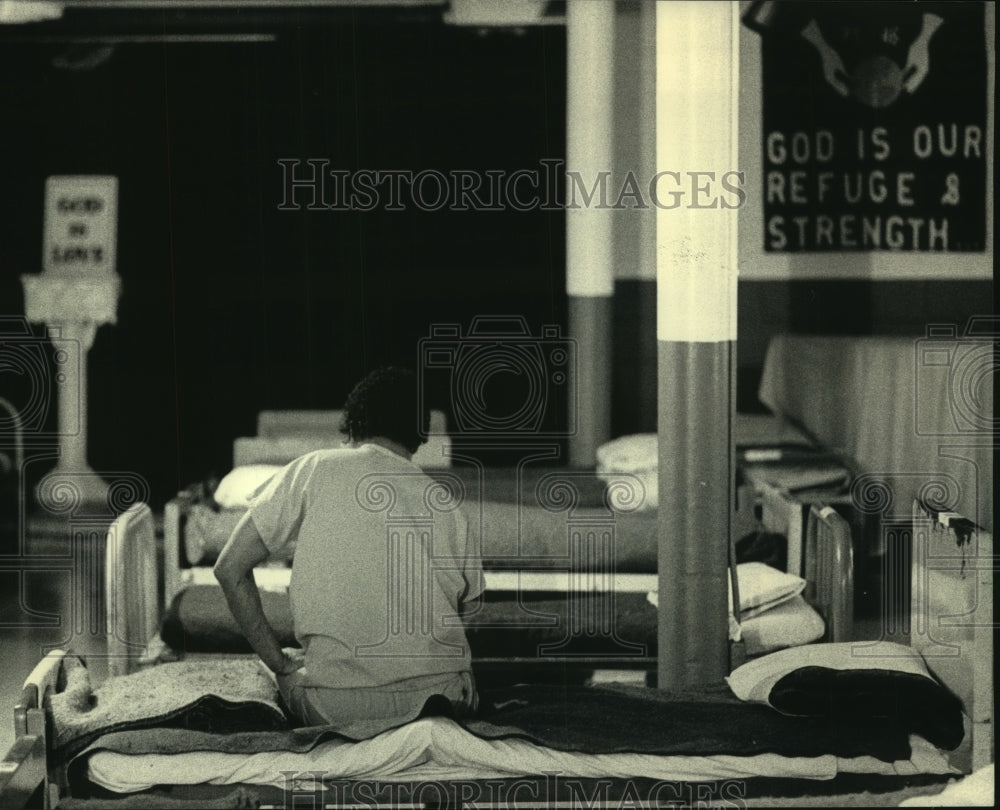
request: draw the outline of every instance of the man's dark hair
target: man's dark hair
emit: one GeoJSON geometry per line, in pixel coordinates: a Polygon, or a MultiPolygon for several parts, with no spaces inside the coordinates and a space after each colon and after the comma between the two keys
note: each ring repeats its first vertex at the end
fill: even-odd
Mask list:
{"type": "Polygon", "coordinates": [[[348,396],[344,408],[344,418],[340,429],[353,443],[376,437],[384,437],[403,445],[410,453],[414,453],[425,442],[429,427],[430,412],[423,408],[418,399],[418,388],[416,375],[412,371],[396,367],[384,367],[372,371],[357,384],[348,396]]]}

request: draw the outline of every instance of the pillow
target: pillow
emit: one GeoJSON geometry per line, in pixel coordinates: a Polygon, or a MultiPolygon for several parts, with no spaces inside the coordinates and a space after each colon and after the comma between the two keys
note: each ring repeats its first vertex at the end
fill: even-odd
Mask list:
{"type": "Polygon", "coordinates": [[[964,737],[962,702],[932,677],[919,653],[903,645],[883,641],[816,644],[780,651],[749,662],[736,669],[727,679],[731,689],[742,700],[767,704],[786,715],[821,717],[845,723],[869,723],[875,721],[897,725],[919,735],[940,748],[955,749],[964,737]]]}
{"type": "Polygon", "coordinates": [[[778,606],[748,620],[743,620],[740,626],[747,656],[756,656],[782,649],[809,644],[822,638],[825,631],[825,623],[822,618],[801,595],[797,595],[778,606]]]}
{"type": "MultiPolygon", "coordinates": [[[[775,569],[762,563],[755,562],[736,565],[742,611],[740,615],[740,622],[746,621],[795,598],[804,590],[806,583],[804,579],[775,569]]],[[[731,620],[734,614],[731,581],[727,576],[729,613],[731,620]]],[[[658,592],[650,592],[647,597],[654,606],[658,605],[658,592]]]]}
{"type": "Polygon", "coordinates": [[[261,464],[252,464],[235,468],[222,479],[213,495],[215,501],[221,508],[246,508],[252,495],[278,471],[283,468],[279,465],[261,464]]]}
{"type": "MultiPolygon", "coordinates": [[[[658,508],[658,435],[654,433],[644,433],[624,436],[601,445],[596,450],[596,474],[606,485],[613,485],[618,478],[614,473],[625,473],[638,478],[644,490],[643,501],[636,511],[650,510],[658,508]]],[[[633,482],[626,480],[626,486],[631,486],[633,482]]]]}
{"type": "Polygon", "coordinates": [[[658,437],[656,433],[645,433],[624,436],[601,445],[596,451],[597,468],[599,472],[619,472],[632,473],[658,469],[658,437]]]}
{"type": "MultiPolygon", "coordinates": [[[[740,604],[740,620],[745,621],[785,602],[802,593],[807,583],[803,578],[782,571],[760,562],[750,562],[737,564],[740,604]]],[[[729,610],[733,613],[733,599],[730,581],[729,596],[729,610]]]]}

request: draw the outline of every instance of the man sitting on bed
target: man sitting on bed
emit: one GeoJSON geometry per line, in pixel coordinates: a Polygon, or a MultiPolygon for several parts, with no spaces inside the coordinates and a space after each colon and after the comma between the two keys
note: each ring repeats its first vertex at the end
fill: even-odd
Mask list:
{"type": "Polygon", "coordinates": [[[305,725],[334,725],[349,737],[369,737],[418,717],[430,696],[443,695],[459,715],[476,710],[477,698],[468,645],[459,617],[482,592],[481,560],[469,539],[467,520],[460,509],[434,509],[435,499],[426,495],[433,482],[410,458],[424,440],[418,430],[418,389],[414,373],[388,367],[369,374],[347,397],[343,428],[351,447],[314,451],[292,462],[260,488],[213,568],[235,619],[255,651],[276,675],[280,693],[293,714],[305,725]],[[252,568],[295,543],[290,598],[295,634],[304,650],[284,650],[264,615],[252,568]]]}

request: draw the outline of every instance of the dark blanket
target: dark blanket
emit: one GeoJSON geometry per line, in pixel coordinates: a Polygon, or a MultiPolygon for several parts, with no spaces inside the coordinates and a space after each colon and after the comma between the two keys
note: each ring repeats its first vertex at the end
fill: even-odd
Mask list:
{"type": "MultiPolygon", "coordinates": [[[[567,594],[534,594],[518,596],[513,594],[490,595],[479,611],[465,618],[466,632],[474,660],[493,657],[542,658],[553,655],[615,656],[625,658],[656,656],[657,612],[643,593],[619,593],[614,595],[615,635],[603,632],[596,623],[609,605],[595,599],[567,598],[567,594]],[[571,637],[570,627],[578,628],[571,637]]],[[[250,654],[252,650],[237,626],[227,605],[221,588],[206,585],[189,587],[176,596],[164,619],[161,629],[162,640],[176,651],[250,654]]],[[[283,647],[297,646],[288,595],[264,591],[261,595],[263,608],[283,647]]]]}
{"type": "Polygon", "coordinates": [[[642,509],[638,496],[635,502],[623,496],[624,490],[617,488],[609,497],[608,486],[591,470],[527,466],[520,468],[488,468],[484,470],[458,465],[444,470],[427,470],[430,476],[461,482],[464,509],[469,521],[471,539],[481,551],[484,567],[508,567],[511,562],[527,567],[564,570],[571,565],[576,570],[605,562],[603,555],[573,559],[570,536],[585,524],[587,529],[613,532],[614,567],[617,572],[654,573],[657,569],[657,515],[655,509],[642,509]]]}
{"type": "MultiPolygon", "coordinates": [[[[479,717],[459,722],[467,731],[485,739],[518,738],[554,749],[586,753],[639,753],[668,755],[755,754],[769,752],[789,756],[817,756],[831,754],[847,757],[868,754],[888,762],[910,757],[907,730],[887,724],[843,724],[831,719],[786,717],[766,706],[740,702],[725,687],[675,695],[634,686],[578,687],[522,685],[482,694],[479,717]]],[[[345,738],[331,727],[269,729],[264,727],[257,731],[243,730],[222,734],[205,730],[191,730],[177,727],[115,732],[101,736],[72,765],[78,777],[88,754],[101,749],[129,754],[209,751],[248,754],[270,751],[308,752],[324,741],[345,738]]]]}
{"type": "Polygon", "coordinates": [[[888,762],[910,757],[909,730],[903,723],[889,723],[883,718],[868,722],[856,717],[846,724],[835,717],[809,718],[784,716],[767,706],[742,702],[725,686],[681,694],[624,685],[593,686],[521,685],[484,694],[479,717],[464,726],[481,737],[518,736],[547,747],[591,753],[724,754],[748,755],[767,752],[791,756],[816,756],[827,754],[848,757],[868,754],[888,762]]]}
{"type": "Polygon", "coordinates": [[[656,657],[658,612],[644,593],[539,593],[519,593],[489,594],[478,611],[462,618],[473,660],[496,657],[509,658],[515,657],[543,661],[550,657],[612,657],[632,660],[656,657]]]}
{"type": "Polygon", "coordinates": [[[563,503],[560,494],[553,494],[552,489],[558,489],[562,495],[572,493],[576,507],[598,508],[607,506],[606,484],[591,470],[526,465],[521,467],[493,467],[483,468],[457,464],[448,468],[424,470],[428,476],[446,482],[452,486],[459,480],[465,502],[473,504],[484,498],[498,503],[517,504],[534,507],[544,503],[554,512],[555,503],[563,503]]]}
{"type": "Polygon", "coordinates": [[[839,719],[846,723],[870,719],[892,724],[904,723],[916,733],[936,746],[950,750],[957,748],[964,736],[963,710],[961,701],[955,695],[932,679],[909,673],[883,669],[856,669],[840,670],[817,666],[799,668],[780,679],[771,689],[769,700],[771,706],[789,715],[839,719]]]}

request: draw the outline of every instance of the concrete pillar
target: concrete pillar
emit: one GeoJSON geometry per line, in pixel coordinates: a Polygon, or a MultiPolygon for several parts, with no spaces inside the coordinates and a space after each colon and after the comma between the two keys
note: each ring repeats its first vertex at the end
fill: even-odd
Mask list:
{"type": "Polygon", "coordinates": [[[662,1],[656,3],[656,164],[657,176],[657,297],[659,476],[659,687],[665,689],[682,689],[720,681],[729,671],[727,603],[728,552],[732,475],[731,466],[732,376],[736,331],[737,253],[737,197],[723,192],[721,175],[737,169],[738,37],[738,3],[662,1]]]}
{"type": "Polygon", "coordinates": [[[611,172],[613,167],[612,134],[613,130],[614,2],[594,2],[590,0],[569,0],[567,7],[567,162],[566,193],[567,283],[569,336],[576,346],[576,365],[569,389],[575,400],[575,430],[569,438],[569,461],[572,466],[587,467],[595,465],[597,447],[611,438],[612,302],[614,293],[611,172]]]}

